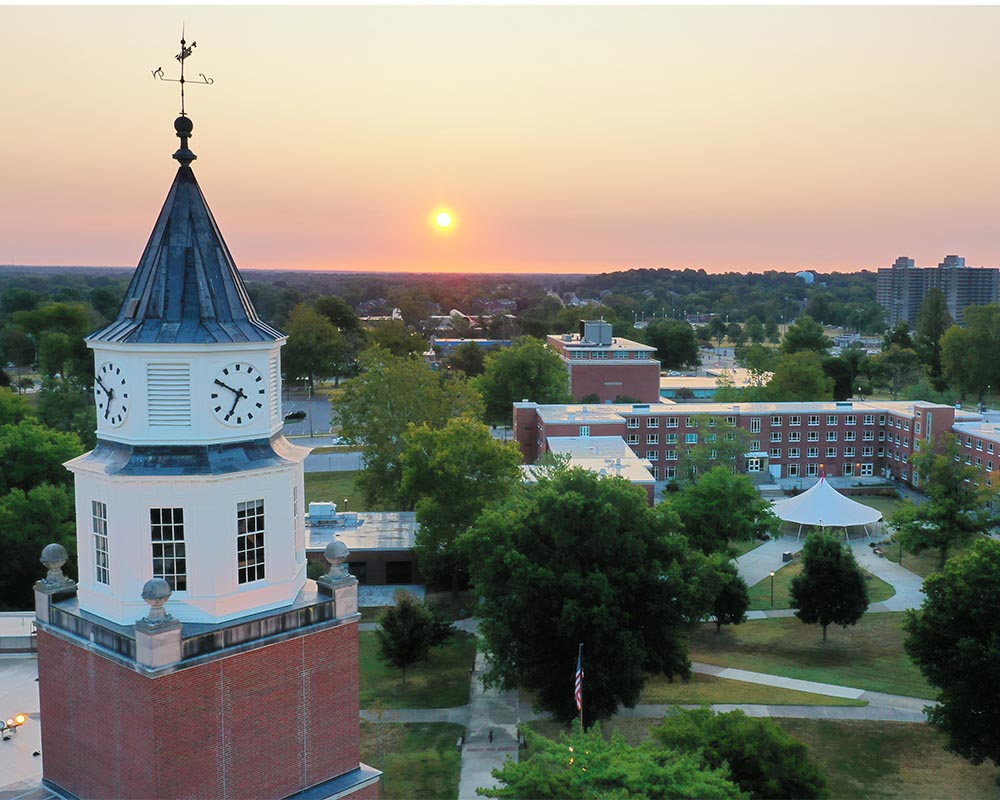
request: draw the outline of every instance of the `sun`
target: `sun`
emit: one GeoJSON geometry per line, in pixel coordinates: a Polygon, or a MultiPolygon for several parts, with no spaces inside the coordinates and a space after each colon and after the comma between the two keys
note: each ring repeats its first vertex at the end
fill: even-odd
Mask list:
{"type": "Polygon", "coordinates": [[[447,234],[451,233],[456,229],[458,222],[457,216],[452,209],[443,206],[439,206],[432,211],[429,216],[429,222],[431,227],[439,234],[447,234]]]}

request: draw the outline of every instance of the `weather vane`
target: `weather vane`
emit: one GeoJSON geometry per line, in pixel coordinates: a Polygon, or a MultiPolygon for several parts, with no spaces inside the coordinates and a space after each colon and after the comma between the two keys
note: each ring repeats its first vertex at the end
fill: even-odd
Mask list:
{"type": "Polygon", "coordinates": [[[185,109],[185,92],[184,87],[186,83],[192,83],[210,85],[214,83],[213,79],[208,77],[203,73],[199,73],[200,80],[194,80],[186,79],[184,74],[185,62],[192,54],[198,43],[192,42],[189,47],[184,38],[184,32],[182,27],[182,37],[180,41],[181,48],[175,59],[180,63],[180,79],[165,78],[162,66],[152,71],[153,78],[163,81],[180,83],[181,105],[181,116],[186,116],[185,109]]]}

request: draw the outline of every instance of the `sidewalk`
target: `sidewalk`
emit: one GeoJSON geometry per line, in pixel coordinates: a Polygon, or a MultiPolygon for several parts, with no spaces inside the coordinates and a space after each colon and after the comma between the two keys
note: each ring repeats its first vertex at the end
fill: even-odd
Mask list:
{"type": "MultiPolygon", "coordinates": [[[[852,540],[851,546],[859,566],[893,586],[896,594],[888,600],[870,605],[868,612],[900,611],[919,608],[923,604],[925,597],[922,587],[923,578],[884,557],[879,557],[869,545],[867,538],[852,540]]],[[[739,573],[750,587],[768,577],[771,571],[777,571],[788,564],[782,562],[782,553],[786,551],[794,552],[801,549],[803,540],[796,541],[794,536],[785,536],[779,539],[773,539],[750,551],[737,559],[739,573]]],[[[748,619],[758,619],[793,616],[795,611],[787,609],[748,612],[748,619]]]]}
{"type": "Polygon", "coordinates": [[[492,776],[492,770],[501,767],[507,759],[518,760],[517,726],[519,721],[518,697],[517,692],[500,692],[494,689],[487,690],[482,686],[481,675],[486,668],[485,656],[480,650],[477,654],[470,695],[469,719],[462,749],[461,769],[458,800],[477,800],[476,787],[494,787],[499,784],[492,776]]]}

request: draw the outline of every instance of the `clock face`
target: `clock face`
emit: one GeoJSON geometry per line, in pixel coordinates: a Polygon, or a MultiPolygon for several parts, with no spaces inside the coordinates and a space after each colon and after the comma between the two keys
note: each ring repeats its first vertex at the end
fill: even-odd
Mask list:
{"type": "Polygon", "coordinates": [[[126,418],[130,404],[125,373],[121,367],[111,362],[103,362],[96,371],[94,391],[98,415],[98,419],[114,427],[120,426],[126,418]]]}
{"type": "Polygon", "coordinates": [[[259,418],[265,413],[266,385],[263,374],[260,370],[246,363],[236,362],[225,367],[217,373],[210,390],[210,399],[213,412],[218,419],[227,425],[240,426],[259,418]]]}

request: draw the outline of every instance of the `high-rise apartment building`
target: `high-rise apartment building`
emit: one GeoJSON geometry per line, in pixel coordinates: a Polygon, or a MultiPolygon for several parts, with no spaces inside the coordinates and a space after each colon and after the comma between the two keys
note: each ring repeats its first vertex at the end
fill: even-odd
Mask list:
{"type": "Polygon", "coordinates": [[[937,267],[918,268],[914,266],[914,260],[904,256],[897,258],[892,267],[879,269],[877,279],[877,301],[885,311],[887,325],[892,329],[905,320],[913,326],[927,292],[933,288],[941,289],[945,296],[950,314],[958,324],[962,324],[964,309],[969,306],[992,303],[1000,300],[1000,269],[983,267],[967,267],[964,258],[948,254],[937,267]]]}

